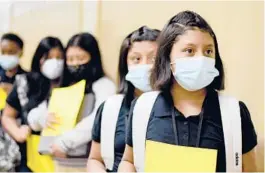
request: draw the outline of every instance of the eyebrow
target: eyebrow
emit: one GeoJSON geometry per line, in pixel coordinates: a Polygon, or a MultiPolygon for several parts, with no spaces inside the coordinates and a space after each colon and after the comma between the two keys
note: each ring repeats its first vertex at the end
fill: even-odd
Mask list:
{"type": "Polygon", "coordinates": [[[206,47],[214,47],[214,45],[213,44],[210,44],[206,45],[206,47]]]}
{"type": "MultiPolygon", "coordinates": [[[[196,46],[196,45],[192,43],[189,43],[185,44],[185,46],[196,46]]],[[[214,47],[214,45],[213,44],[209,44],[204,47],[214,47]]]]}

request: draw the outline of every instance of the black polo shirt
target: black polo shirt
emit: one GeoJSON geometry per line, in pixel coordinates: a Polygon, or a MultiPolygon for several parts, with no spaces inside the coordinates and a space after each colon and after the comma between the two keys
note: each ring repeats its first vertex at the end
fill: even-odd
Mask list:
{"type": "MultiPolygon", "coordinates": [[[[226,172],[226,165],[225,148],[220,109],[217,91],[209,91],[205,99],[203,106],[204,110],[202,127],[199,148],[218,149],[217,163],[216,172],[226,172]]],[[[149,140],[171,144],[175,145],[175,136],[173,128],[172,117],[172,110],[174,106],[171,95],[168,93],[160,93],[156,101],[152,110],[147,129],[146,139],[149,140]]],[[[196,143],[199,122],[200,120],[199,114],[198,116],[190,116],[187,118],[179,111],[175,108],[174,113],[177,127],[178,141],[179,145],[195,147],[196,143]]],[[[253,124],[251,120],[250,114],[246,106],[243,102],[239,103],[240,108],[242,128],[242,153],[244,154],[248,152],[254,148],[257,144],[257,136],[253,124]]],[[[132,135],[132,122],[133,110],[136,101],[132,102],[131,110],[129,116],[128,129],[127,131],[126,142],[129,146],[133,147],[132,135]]]]}
{"type": "MultiPolygon", "coordinates": [[[[126,119],[127,119],[129,112],[129,107],[126,103],[125,99],[124,99],[121,106],[119,113],[117,122],[116,126],[115,137],[115,144],[114,142],[115,150],[114,148],[115,154],[113,170],[107,170],[110,172],[117,172],[119,164],[121,161],[125,148],[126,143],[125,142],[126,119]]],[[[105,103],[106,102],[102,103],[98,109],[94,122],[94,124],[92,132],[92,139],[96,142],[100,143],[101,137],[101,125],[102,113],[104,106],[105,103]]]]}
{"type": "MultiPolygon", "coordinates": [[[[6,76],[6,72],[0,65],[0,84],[1,82],[6,83],[8,83],[13,84],[15,80],[15,76],[17,75],[15,75],[12,77],[10,77],[6,76]]],[[[23,74],[27,72],[25,71],[24,71],[19,65],[18,70],[16,74],[23,74]]]]}

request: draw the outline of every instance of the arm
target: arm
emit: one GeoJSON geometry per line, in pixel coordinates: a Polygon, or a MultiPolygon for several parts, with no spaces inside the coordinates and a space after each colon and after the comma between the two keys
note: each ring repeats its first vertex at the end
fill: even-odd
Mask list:
{"type": "Polygon", "coordinates": [[[2,119],[2,124],[4,128],[10,136],[18,142],[21,143],[25,142],[28,136],[29,134],[30,136],[31,131],[28,125],[23,125],[19,127],[16,120],[16,117],[18,113],[14,108],[7,104],[4,110],[3,116],[2,119]]]}
{"type": "Polygon", "coordinates": [[[18,123],[17,125],[16,118],[18,113],[16,109],[15,109],[11,106],[8,104],[7,104],[4,109],[3,112],[2,120],[2,124],[4,128],[10,136],[11,136],[17,141],[19,141],[20,140],[18,136],[19,128],[18,123]]]}
{"type": "Polygon", "coordinates": [[[18,96],[16,86],[14,86],[6,101],[7,103],[6,107],[4,109],[2,119],[2,123],[4,128],[5,128],[9,135],[13,137],[17,142],[21,142],[22,143],[26,141],[27,137],[30,133],[30,129],[29,126],[25,125],[23,125],[19,127],[17,123],[16,118],[21,111],[21,107],[18,96]]]}
{"type": "Polygon", "coordinates": [[[103,83],[101,82],[102,83],[93,84],[93,90],[95,94],[96,100],[95,106],[91,114],[83,119],[77,124],[75,128],[70,131],[65,133],[56,140],[56,145],[60,146],[61,149],[66,153],[73,149],[77,148],[77,147],[85,144],[92,140],[92,129],[96,113],[99,106],[110,96],[114,94],[115,94],[116,88],[113,82],[107,81],[109,82],[104,81],[103,83]]]}
{"type": "Polygon", "coordinates": [[[136,170],[134,166],[133,155],[133,148],[128,145],[126,145],[125,151],[123,155],[123,157],[118,169],[118,172],[136,172],[136,170]]]}
{"type": "Polygon", "coordinates": [[[123,157],[118,169],[118,172],[136,172],[136,170],[134,164],[133,147],[132,129],[132,127],[133,111],[136,101],[135,99],[131,104],[130,113],[129,111],[128,125],[126,129],[126,147],[124,152],[123,157]]]}
{"type": "Polygon", "coordinates": [[[45,126],[46,119],[48,114],[48,108],[47,103],[48,102],[44,101],[38,105],[39,106],[33,109],[28,113],[28,117],[27,117],[29,125],[34,131],[41,131],[45,126]]]}
{"type": "Polygon", "coordinates": [[[101,154],[100,143],[96,142],[97,141],[92,141],[92,144],[89,157],[87,164],[87,171],[90,172],[106,172],[106,171],[103,159],[102,160],[101,154]]]}
{"type": "Polygon", "coordinates": [[[100,145],[101,137],[101,124],[102,114],[104,107],[104,103],[102,103],[97,111],[97,115],[96,115],[93,127],[92,134],[92,143],[89,157],[87,165],[87,171],[90,172],[106,172],[106,169],[104,164],[104,160],[102,159],[101,150],[101,143],[100,145]]]}
{"type": "Polygon", "coordinates": [[[243,154],[242,163],[243,161],[243,166],[242,168],[243,172],[258,172],[256,162],[256,155],[255,148],[253,149],[247,153],[243,154]]]}
{"type": "Polygon", "coordinates": [[[256,157],[255,146],[256,148],[257,142],[257,137],[254,126],[252,122],[250,114],[248,109],[244,103],[240,101],[241,124],[242,126],[242,155],[243,153],[242,160],[242,168],[243,172],[257,172],[256,157]]]}

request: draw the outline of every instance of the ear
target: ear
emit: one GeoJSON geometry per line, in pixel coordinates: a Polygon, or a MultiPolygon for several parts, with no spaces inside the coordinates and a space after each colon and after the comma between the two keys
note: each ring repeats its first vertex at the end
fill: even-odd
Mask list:
{"type": "Polygon", "coordinates": [[[40,67],[41,67],[46,59],[44,56],[40,59],[40,67]]]}

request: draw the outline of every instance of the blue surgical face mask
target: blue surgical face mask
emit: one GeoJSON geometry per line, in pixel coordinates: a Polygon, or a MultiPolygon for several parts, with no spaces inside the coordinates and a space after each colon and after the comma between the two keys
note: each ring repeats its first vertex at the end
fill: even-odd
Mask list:
{"type": "Polygon", "coordinates": [[[19,63],[19,57],[15,55],[0,55],[0,66],[5,70],[10,70],[16,67],[19,63]]]}
{"type": "Polygon", "coordinates": [[[125,79],[133,84],[135,88],[136,88],[142,91],[143,92],[147,92],[152,90],[151,86],[150,85],[150,80],[149,82],[151,67],[152,69],[152,64],[146,64],[142,65],[143,64],[139,65],[135,65],[129,66],[128,71],[128,72],[125,79]]]}
{"type": "Polygon", "coordinates": [[[197,56],[199,57],[195,57],[189,58],[188,57],[182,58],[176,58],[174,63],[170,63],[175,65],[175,71],[173,75],[178,84],[185,89],[189,91],[196,91],[204,88],[211,84],[215,77],[219,76],[219,72],[215,67],[215,60],[216,59],[202,56],[197,56]]]}

